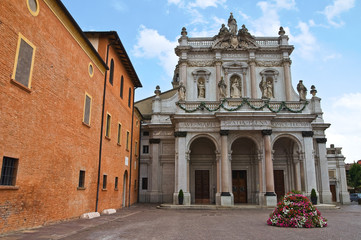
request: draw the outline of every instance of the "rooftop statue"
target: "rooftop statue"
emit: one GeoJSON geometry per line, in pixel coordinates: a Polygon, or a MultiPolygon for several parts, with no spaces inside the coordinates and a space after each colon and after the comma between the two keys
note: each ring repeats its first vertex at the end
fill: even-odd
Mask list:
{"type": "Polygon", "coordinates": [[[234,18],[232,13],[230,13],[230,16],[228,20],[228,24],[229,30],[232,35],[236,35],[237,33],[237,22],[234,18]]]}

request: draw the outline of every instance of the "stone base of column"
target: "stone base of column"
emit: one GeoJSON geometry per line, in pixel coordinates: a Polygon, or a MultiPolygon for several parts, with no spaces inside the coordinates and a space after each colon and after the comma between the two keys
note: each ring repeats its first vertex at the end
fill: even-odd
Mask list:
{"type": "Polygon", "coordinates": [[[152,203],[161,203],[162,201],[162,193],[158,191],[153,191],[149,192],[149,202],[152,203]]]}
{"type": "Polygon", "coordinates": [[[320,192],[319,194],[323,204],[331,204],[332,202],[332,195],[330,191],[323,191],[325,192],[320,192]]]}
{"type": "MultiPolygon", "coordinates": [[[[183,203],[183,205],[191,205],[191,194],[188,192],[184,192],[183,203]]],[[[178,192],[177,192],[173,194],[173,204],[175,205],[179,205],[178,198],[178,192]]]]}
{"type": "Polygon", "coordinates": [[[256,193],[257,204],[263,206],[261,205],[266,205],[264,204],[265,200],[265,194],[263,193],[256,193]]]}
{"type": "Polygon", "coordinates": [[[343,204],[350,204],[350,197],[349,192],[341,192],[340,195],[340,203],[343,204]]]}
{"type": "Polygon", "coordinates": [[[267,192],[265,195],[265,205],[268,207],[276,207],[277,205],[277,197],[275,193],[267,192]]]}
{"type": "Polygon", "coordinates": [[[234,206],[234,197],[232,193],[226,192],[222,192],[220,195],[220,205],[223,206],[234,206]]]}

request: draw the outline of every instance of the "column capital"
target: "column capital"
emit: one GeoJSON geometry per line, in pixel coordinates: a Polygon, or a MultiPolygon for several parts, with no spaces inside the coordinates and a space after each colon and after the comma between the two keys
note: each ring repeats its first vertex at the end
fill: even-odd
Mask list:
{"type": "Polygon", "coordinates": [[[227,136],[229,134],[229,130],[220,130],[220,135],[223,136],[227,136]]]}
{"type": "Polygon", "coordinates": [[[152,144],[159,144],[160,143],[160,139],[152,138],[153,139],[149,139],[149,143],[152,144]]]}
{"type": "Polygon", "coordinates": [[[272,129],[266,129],[261,131],[263,136],[270,135],[272,134],[272,129]]]}
{"type": "Polygon", "coordinates": [[[187,133],[186,131],[178,131],[174,132],[174,137],[186,137],[187,133]]]}
{"type": "Polygon", "coordinates": [[[302,131],[302,136],[305,137],[313,137],[314,133],[313,131],[302,131]]]}
{"type": "Polygon", "coordinates": [[[316,142],[319,143],[326,143],[327,142],[327,138],[316,138],[316,142]]]}

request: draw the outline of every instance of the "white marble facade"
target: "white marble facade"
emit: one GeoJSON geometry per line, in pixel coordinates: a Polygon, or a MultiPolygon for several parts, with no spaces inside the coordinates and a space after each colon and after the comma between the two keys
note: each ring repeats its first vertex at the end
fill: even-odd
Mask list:
{"type": "MultiPolygon", "coordinates": [[[[189,38],[184,27],[175,51],[179,59],[172,82],[173,88],[163,93],[157,88],[155,96],[139,101],[136,105],[145,118],[142,125],[139,190],[140,202],[178,203],[178,193],[181,188],[184,193],[184,204],[214,204],[226,206],[241,203],[275,206],[278,197],[292,190],[298,190],[309,196],[313,187],[317,191],[320,203],[332,203],[329,177],[325,131],[331,125],[323,122],[320,100],[313,85],[310,95],[305,97],[306,90],[301,81],[297,88],[298,93],[293,89],[290,68],[290,56],[294,47],[288,44],[288,37],[281,27],[277,37],[253,37],[244,25],[238,31],[237,26],[232,25],[235,21],[232,15],[229,28],[222,26],[218,35],[207,38],[189,38]]],[[[339,192],[342,196],[336,200],[342,203],[347,187],[341,184],[339,192]]],[[[341,181],[346,181],[345,176],[341,175],[341,181]]]]}

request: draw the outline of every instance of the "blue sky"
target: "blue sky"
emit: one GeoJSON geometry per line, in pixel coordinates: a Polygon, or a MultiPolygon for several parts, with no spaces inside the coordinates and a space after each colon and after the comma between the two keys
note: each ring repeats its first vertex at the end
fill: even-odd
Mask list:
{"type": "Polygon", "coordinates": [[[113,30],[117,31],[129,55],[144,88],[136,90],[136,101],[152,95],[156,85],[160,85],[162,91],[170,90],[174,68],[177,62],[177,58],[174,52],[182,27],[187,27],[188,37],[213,36],[218,33],[222,23],[226,23],[231,11],[240,27],[244,23],[251,34],[257,36],[278,36],[278,27],[283,26],[290,38],[289,42],[294,45],[295,49],[291,56],[292,62],[291,66],[293,87],[302,79],[305,85],[309,90],[311,85],[315,85],[323,107],[325,121],[332,124],[326,132],[328,147],[332,142],[337,147],[342,147],[346,162],[352,162],[361,159],[361,57],[361,31],[359,25],[361,21],[361,9],[360,2],[355,0],[271,0],[267,1],[243,0],[113,0],[104,1],[91,0],[84,1],[63,0],[64,4],[77,22],[84,31],[106,31],[113,30]]]}

